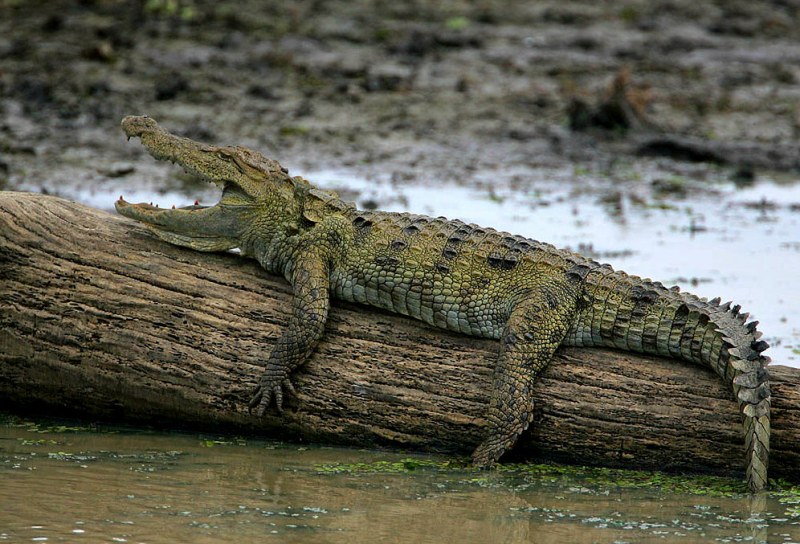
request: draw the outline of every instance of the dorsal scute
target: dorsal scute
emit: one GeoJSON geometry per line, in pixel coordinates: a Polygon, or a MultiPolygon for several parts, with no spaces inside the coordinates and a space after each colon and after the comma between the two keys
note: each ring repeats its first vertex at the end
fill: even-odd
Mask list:
{"type": "Polygon", "coordinates": [[[312,187],[305,192],[305,196],[303,202],[303,218],[314,223],[320,222],[324,217],[333,213],[338,213],[355,210],[355,204],[341,200],[336,192],[312,187]]]}

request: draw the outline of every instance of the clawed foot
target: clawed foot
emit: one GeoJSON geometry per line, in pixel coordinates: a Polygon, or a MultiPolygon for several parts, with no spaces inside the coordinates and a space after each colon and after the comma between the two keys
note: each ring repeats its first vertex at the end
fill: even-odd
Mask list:
{"type": "Polygon", "coordinates": [[[257,415],[262,416],[266,413],[270,406],[273,399],[279,413],[283,413],[283,406],[284,390],[290,394],[296,395],[295,388],[288,377],[279,377],[269,374],[265,374],[260,381],[249,404],[249,410],[252,412],[254,408],[257,415]]]}

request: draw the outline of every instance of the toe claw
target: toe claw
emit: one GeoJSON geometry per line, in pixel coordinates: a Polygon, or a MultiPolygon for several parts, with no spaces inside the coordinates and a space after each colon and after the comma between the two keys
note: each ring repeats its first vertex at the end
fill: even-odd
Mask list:
{"type": "Polygon", "coordinates": [[[296,397],[297,395],[295,388],[293,384],[289,378],[285,378],[282,383],[283,387],[286,391],[288,393],[291,395],[296,397]]]}
{"type": "Polygon", "coordinates": [[[263,416],[269,409],[273,401],[279,413],[283,414],[283,403],[285,396],[285,392],[296,396],[296,391],[291,381],[287,378],[280,378],[269,374],[265,374],[260,381],[248,405],[250,412],[255,408],[258,416],[263,416]]]}
{"type": "Polygon", "coordinates": [[[251,411],[260,404],[262,397],[262,392],[259,386],[255,391],[248,404],[249,411],[251,411]]]}

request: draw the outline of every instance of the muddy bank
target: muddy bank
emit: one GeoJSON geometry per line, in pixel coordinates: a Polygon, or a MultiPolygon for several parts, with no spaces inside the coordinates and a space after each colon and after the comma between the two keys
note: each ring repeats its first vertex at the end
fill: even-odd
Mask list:
{"type": "MultiPolygon", "coordinates": [[[[355,167],[371,174],[388,171],[397,183],[438,180],[474,184],[477,172],[491,172],[496,184],[524,181],[526,171],[572,164],[593,169],[638,149],[630,132],[663,132],[715,142],[797,149],[800,48],[796,6],[767,2],[727,2],[705,7],[689,1],[597,5],[593,2],[559,3],[452,2],[434,8],[422,2],[246,2],[100,1],[31,3],[7,0],[0,4],[0,151],[0,176],[7,188],[25,187],[56,192],[62,184],[106,184],[115,177],[127,176],[127,184],[142,184],[151,172],[137,164],[138,151],[124,146],[116,125],[123,114],[146,113],[194,138],[249,145],[265,150],[297,168],[355,167]],[[607,98],[615,77],[627,73],[626,100],[634,115],[627,120],[589,117],[575,126],[575,104],[591,109],[607,98]]],[[[681,170],[681,164],[667,161],[666,170],[681,170]]]]}

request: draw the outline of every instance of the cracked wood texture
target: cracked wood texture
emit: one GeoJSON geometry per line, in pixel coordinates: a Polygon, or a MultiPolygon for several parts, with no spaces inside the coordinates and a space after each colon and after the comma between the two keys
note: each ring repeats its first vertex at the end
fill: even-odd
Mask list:
{"type": "MultiPolygon", "coordinates": [[[[269,350],[289,316],[290,289],[283,279],[267,275],[254,261],[231,254],[204,254],[162,243],[133,221],[54,197],[0,191],[0,404],[15,411],[76,415],[85,419],[263,435],[279,438],[357,445],[376,445],[467,454],[481,441],[497,343],[435,329],[409,319],[350,304],[334,303],[325,338],[310,361],[294,375],[299,397],[287,399],[285,415],[249,416],[246,406],[269,350]]],[[[521,438],[507,459],[571,463],[744,475],[740,414],[729,390],[711,370],[672,360],[601,349],[562,349],[537,384],[535,426],[521,438]]],[[[772,365],[773,425],[771,476],[800,481],[800,370],[772,365]]]]}

